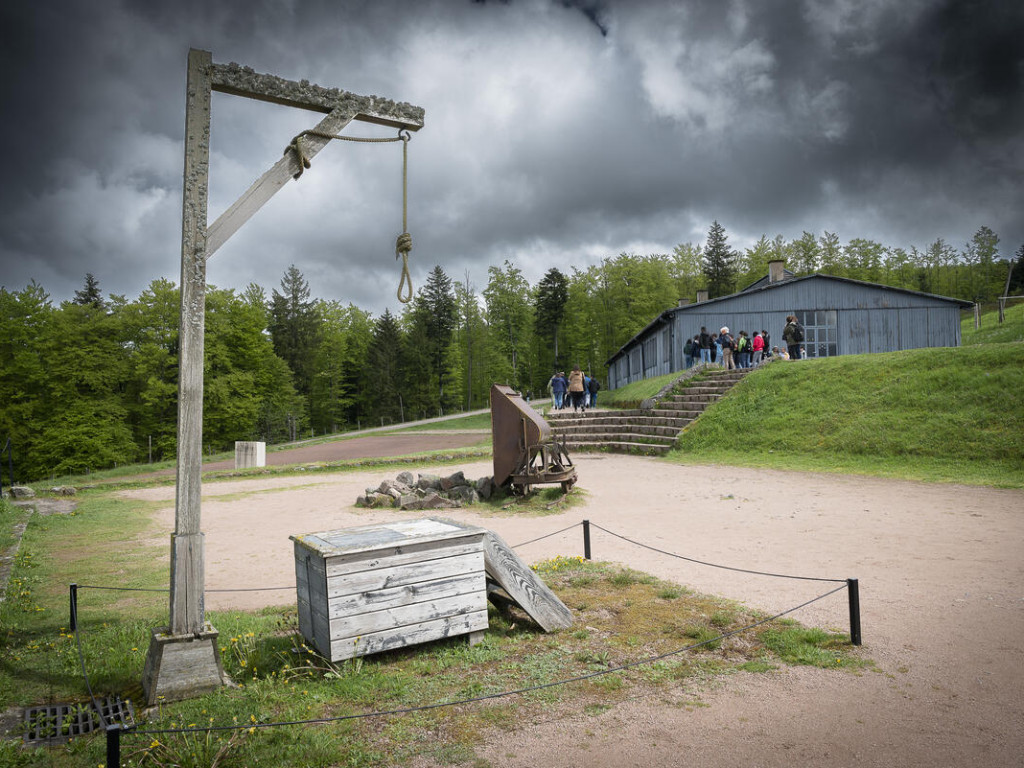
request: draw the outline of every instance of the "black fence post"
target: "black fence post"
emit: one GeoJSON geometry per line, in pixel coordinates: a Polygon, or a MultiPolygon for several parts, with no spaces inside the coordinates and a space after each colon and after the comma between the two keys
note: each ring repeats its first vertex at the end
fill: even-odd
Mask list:
{"type": "Polygon", "coordinates": [[[108,724],[106,728],[106,768],[120,768],[121,764],[120,753],[120,740],[121,726],[118,724],[108,724]]]}
{"type": "Polygon", "coordinates": [[[74,633],[77,629],[77,599],[78,585],[73,582],[70,586],[70,631],[74,633]]]}
{"type": "Polygon", "coordinates": [[[587,519],[583,519],[583,526],[584,556],[586,560],[591,560],[591,551],[590,528],[590,521],[587,519]]]}
{"type": "Polygon", "coordinates": [[[859,583],[858,579],[851,578],[847,580],[850,618],[850,635],[852,644],[859,647],[862,643],[859,592],[859,583]]]}

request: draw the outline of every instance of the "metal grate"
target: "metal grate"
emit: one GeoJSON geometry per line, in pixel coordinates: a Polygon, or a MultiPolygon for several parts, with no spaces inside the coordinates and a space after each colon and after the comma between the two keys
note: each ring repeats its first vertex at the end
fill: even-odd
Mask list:
{"type": "Polygon", "coordinates": [[[119,697],[107,697],[98,701],[99,713],[92,702],[77,704],[54,704],[29,707],[24,710],[24,743],[36,745],[57,745],[65,743],[74,737],[89,733],[101,727],[101,722],[119,724],[126,728],[135,726],[134,709],[131,701],[124,701],[119,697]]]}

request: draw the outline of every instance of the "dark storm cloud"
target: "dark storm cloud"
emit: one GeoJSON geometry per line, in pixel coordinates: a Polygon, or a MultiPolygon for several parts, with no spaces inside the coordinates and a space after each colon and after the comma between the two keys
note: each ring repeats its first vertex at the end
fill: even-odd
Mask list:
{"type": "MultiPolygon", "coordinates": [[[[712,218],[724,223],[734,245],[747,245],[762,234],[796,237],[805,229],[922,248],[938,236],[961,246],[981,224],[1000,234],[1007,256],[1024,240],[1022,170],[1024,9],[1014,3],[895,0],[786,2],[521,0],[507,2],[286,0],[195,2],[26,3],[3,9],[0,58],[7,163],[0,198],[0,283],[15,289],[36,278],[57,299],[67,298],[91,271],[107,291],[135,296],[157,276],[178,280],[185,59],[189,47],[211,50],[217,63],[236,62],[292,79],[408,101],[426,107],[426,126],[410,143],[410,225],[416,286],[435,263],[483,288],[487,267],[512,258],[534,283],[551,266],[582,267],[625,250],[666,252],[679,242],[702,241],[712,218]]],[[[316,296],[353,302],[376,312],[397,307],[394,239],[401,227],[399,148],[335,143],[315,158],[313,170],[286,187],[210,260],[210,283],[239,290],[252,280],[271,290],[291,262],[307,274],[316,296]]],[[[320,118],[312,113],[214,94],[209,217],[211,221],[281,154],[291,137],[320,118]]],[[[391,131],[354,123],[345,133],[389,136],[391,131]]]]}

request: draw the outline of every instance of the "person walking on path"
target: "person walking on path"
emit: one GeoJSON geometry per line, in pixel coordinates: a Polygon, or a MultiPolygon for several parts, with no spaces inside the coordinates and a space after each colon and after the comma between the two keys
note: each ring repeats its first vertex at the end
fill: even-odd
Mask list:
{"type": "Polygon", "coordinates": [[[786,317],[787,323],[783,331],[783,339],[786,343],[790,360],[797,360],[801,359],[801,345],[804,339],[804,333],[803,328],[798,321],[796,315],[790,315],[786,317]]]}
{"type": "Polygon", "coordinates": [[[584,391],[583,378],[583,373],[577,364],[570,373],[568,379],[568,390],[574,412],[578,412],[584,405],[583,395],[584,391]]]}
{"type": "Polygon", "coordinates": [[[760,332],[756,332],[752,341],[752,366],[757,367],[761,363],[763,355],[765,349],[763,336],[760,332]]]}
{"type": "Polygon", "coordinates": [[[589,399],[589,408],[596,408],[598,392],[600,388],[600,384],[596,376],[591,376],[588,383],[589,399]]]}
{"type": "Polygon", "coordinates": [[[565,377],[563,372],[556,372],[551,380],[551,387],[553,394],[555,409],[560,409],[564,407],[564,400],[567,384],[565,377]]]}
{"type": "Polygon", "coordinates": [[[712,362],[711,357],[712,337],[707,331],[706,327],[702,326],[699,336],[699,345],[701,362],[708,365],[712,362]]]}

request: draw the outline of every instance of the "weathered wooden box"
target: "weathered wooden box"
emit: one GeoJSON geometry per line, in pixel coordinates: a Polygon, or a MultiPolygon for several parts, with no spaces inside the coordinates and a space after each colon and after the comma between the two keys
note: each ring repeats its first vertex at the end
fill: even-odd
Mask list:
{"type": "Polygon", "coordinates": [[[296,568],[299,631],[318,652],[333,662],[419,643],[484,630],[488,627],[483,537],[486,529],[435,518],[363,526],[335,531],[293,536],[296,568]]]}

